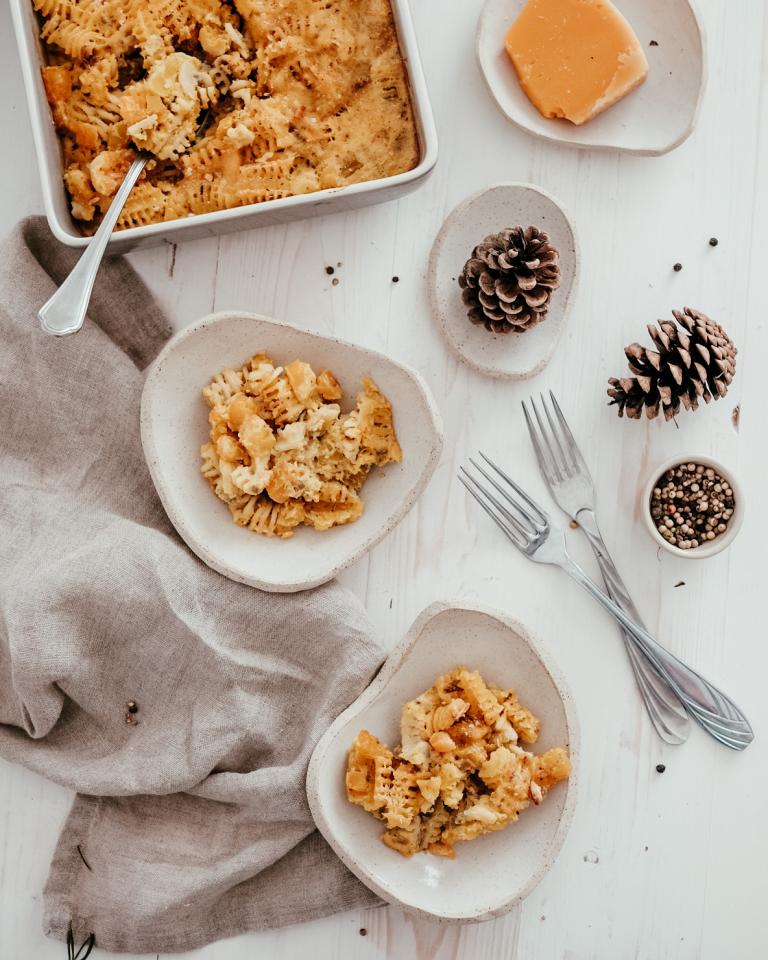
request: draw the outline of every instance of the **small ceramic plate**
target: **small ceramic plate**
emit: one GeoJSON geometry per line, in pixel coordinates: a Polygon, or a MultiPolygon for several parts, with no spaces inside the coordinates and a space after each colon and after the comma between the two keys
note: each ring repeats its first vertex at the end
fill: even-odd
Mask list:
{"type": "Polygon", "coordinates": [[[432,310],[451,349],[459,358],[480,373],[494,378],[525,379],[540,372],[552,356],[564,327],[577,269],[578,255],[574,228],[558,201],[539,187],[523,183],[502,183],[473,194],[450,213],[435,240],[429,261],[429,285],[432,310]],[[535,225],[547,233],[560,255],[561,284],[552,295],[546,319],[524,333],[495,334],[469,321],[457,279],[474,247],[487,236],[506,228],[535,225]]]}
{"type": "Polygon", "coordinates": [[[204,562],[227,577],[268,591],[291,592],[310,588],[327,581],[365,553],[393,529],[413,505],[435,469],[442,446],[442,420],[426,385],[417,372],[376,352],[334,338],[313,333],[257,315],[227,312],[211,315],[176,334],[163,349],[148,373],[141,404],[141,433],[145,456],[154,482],[167,514],[185,542],[204,562]],[[266,350],[278,363],[304,359],[316,369],[331,368],[344,389],[343,410],[353,406],[363,376],[370,376],[392,403],[396,433],[403,450],[403,462],[372,471],[361,492],[366,507],[359,521],[323,532],[300,527],[290,539],[267,538],[234,524],[227,506],[215,497],[200,472],[200,447],[208,438],[207,407],[200,392],[216,372],[228,367],[239,368],[248,357],[266,350]]]}
{"type": "Polygon", "coordinates": [[[634,28],[649,61],[649,73],[644,83],[626,97],[587,123],[577,126],[566,120],[544,118],[522,91],[514,68],[504,48],[504,36],[525,5],[525,0],[486,0],[478,25],[476,49],[481,69],[492,94],[504,114],[513,122],[528,132],[548,140],[580,147],[615,150],[642,155],[659,155],[670,151],[682,143],[694,129],[705,84],[705,48],[702,27],[690,0],[616,0],[616,6],[634,28]]]}
{"type": "Polygon", "coordinates": [[[315,749],[308,769],[307,790],[312,814],[322,834],[351,871],[383,899],[418,914],[442,921],[479,921],[503,914],[535,887],[555,861],[569,827],[575,803],[579,745],[576,715],[564,681],[543,651],[522,626],[500,614],[480,607],[454,607],[438,602],[422,613],[369,687],[331,726],[315,749]],[[347,752],[359,731],[364,728],[393,747],[399,743],[399,723],[402,706],[433,684],[437,677],[460,664],[479,670],[486,680],[515,688],[523,702],[542,720],[541,734],[533,749],[538,754],[553,746],[566,746],[574,768],[570,779],[554,788],[541,806],[525,810],[518,821],[506,829],[457,846],[454,861],[423,853],[406,859],[381,843],[382,823],[346,799],[344,781],[347,752]]]}

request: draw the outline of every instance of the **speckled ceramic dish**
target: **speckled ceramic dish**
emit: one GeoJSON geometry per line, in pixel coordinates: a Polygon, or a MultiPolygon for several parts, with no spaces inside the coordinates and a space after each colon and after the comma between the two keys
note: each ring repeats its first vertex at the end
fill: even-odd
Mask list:
{"type": "Polygon", "coordinates": [[[495,611],[473,606],[453,606],[437,602],[422,613],[364,693],[334,722],[316,747],[309,766],[307,789],[312,813],[320,831],[349,869],[383,899],[414,913],[442,921],[480,921],[505,913],[534,888],[553,864],[567,834],[575,804],[579,763],[579,741],[575,710],[564,680],[545,652],[520,624],[495,611]],[[518,822],[505,829],[457,846],[454,861],[424,853],[406,859],[381,843],[382,823],[346,799],[344,781],[347,752],[358,732],[364,728],[392,746],[399,744],[399,723],[402,705],[430,687],[439,675],[460,664],[479,670],[486,680],[515,688],[523,702],[542,720],[541,734],[534,749],[537,754],[553,746],[566,746],[573,764],[571,779],[553,789],[541,806],[523,811],[518,822]]]}
{"type": "Polygon", "coordinates": [[[376,352],[334,338],[313,333],[257,315],[227,312],[211,315],[172,337],[149,370],[142,397],[141,430],[144,452],[156,489],[174,526],[191,549],[210,567],[233,579],[273,592],[293,592],[314,587],[328,580],[362,556],[396,526],[413,505],[435,469],[442,446],[441,419],[427,387],[417,372],[376,352]],[[330,367],[345,390],[342,404],[353,405],[362,376],[371,376],[392,403],[396,432],[403,451],[403,462],[374,470],[362,489],[365,510],[359,521],[323,532],[300,527],[289,540],[260,536],[233,523],[227,506],[215,497],[200,472],[200,447],[208,437],[207,407],[200,393],[213,374],[228,366],[237,368],[253,353],[264,350],[283,363],[299,358],[319,369],[330,367]]]}
{"type": "Polygon", "coordinates": [[[480,373],[492,377],[511,379],[527,379],[541,371],[552,356],[564,328],[574,287],[578,264],[578,250],[574,227],[557,200],[541,188],[525,183],[501,183],[473,194],[457,206],[449,215],[437,236],[432,249],[428,270],[431,307],[449,346],[458,358],[480,373]],[[474,247],[487,236],[506,228],[535,225],[547,233],[560,255],[561,284],[552,294],[547,318],[524,333],[495,334],[470,322],[457,280],[474,247]]]}
{"type": "Polygon", "coordinates": [[[694,129],[705,85],[705,44],[701,23],[690,0],[615,0],[615,4],[635,30],[649,62],[649,73],[643,84],[629,95],[587,123],[577,126],[568,121],[543,117],[528,99],[519,84],[515,70],[504,48],[504,36],[525,5],[525,0],[486,0],[478,25],[476,47],[479,63],[491,93],[502,111],[511,121],[528,132],[548,140],[577,147],[613,150],[642,155],[659,155],[670,151],[682,143],[694,129]]]}

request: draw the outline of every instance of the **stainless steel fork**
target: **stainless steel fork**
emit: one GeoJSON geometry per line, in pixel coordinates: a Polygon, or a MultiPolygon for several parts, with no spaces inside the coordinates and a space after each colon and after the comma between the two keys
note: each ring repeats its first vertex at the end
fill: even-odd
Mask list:
{"type": "Polygon", "coordinates": [[[498,466],[481,452],[483,459],[493,474],[470,457],[470,463],[487,482],[487,487],[464,468],[460,468],[459,478],[468,491],[523,554],[535,562],[559,566],[582,586],[610,612],[626,630],[633,641],[675,692],[691,715],[711,736],[734,750],[743,750],[754,738],[752,728],[744,715],[728,697],[660,645],[650,634],[623,611],[607,594],[602,591],[572,559],[567,552],[564,529],[553,523],[543,509],[498,466]],[[728,714],[724,714],[720,704],[727,705],[728,714]],[[700,691],[704,701],[694,695],[700,691]]]}
{"type": "MultiPolygon", "coordinates": [[[[553,498],[560,508],[577,523],[589,540],[598,562],[608,595],[639,625],[645,627],[604,543],[597,524],[595,494],[591,475],[552,391],[550,406],[542,395],[539,406],[532,397],[530,403],[531,413],[526,404],[522,404],[526,421],[541,472],[548,485],[553,498]]],[[[627,654],[640,692],[650,718],[659,737],[668,744],[679,745],[687,740],[690,730],[690,723],[683,703],[666,680],[658,674],[652,663],[643,656],[625,629],[621,628],[627,654]]]]}

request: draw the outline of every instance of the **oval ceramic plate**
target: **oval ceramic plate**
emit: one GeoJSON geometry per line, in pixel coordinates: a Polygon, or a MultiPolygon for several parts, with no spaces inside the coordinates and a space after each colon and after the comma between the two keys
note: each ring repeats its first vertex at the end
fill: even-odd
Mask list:
{"type": "Polygon", "coordinates": [[[577,244],[573,226],[560,205],[552,196],[534,185],[522,183],[502,183],[473,194],[450,213],[434,242],[429,263],[429,284],[432,309],[453,352],[477,371],[488,376],[511,379],[525,379],[540,372],[552,356],[563,330],[573,289],[578,260],[577,244]],[[469,321],[457,279],[474,247],[488,235],[517,225],[525,227],[535,225],[547,233],[560,255],[561,284],[552,295],[546,319],[524,333],[495,334],[469,321]]]}
{"type": "Polygon", "coordinates": [[[633,27],[649,61],[649,73],[643,84],[629,95],[587,123],[577,126],[566,120],[544,118],[524,94],[504,46],[505,33],[525,5],[525,0],[486,0],[478,25],[477,54],[481,69],[492,94],[502,111],[510,120],[530,133],[549,140],[580,147],[609,149],[643,155],[660,155],[674,149],[688,137],[694,128],[705,84],[705,52],[703,31],[697,15],[689,0],[615,0],[615,4],[633,27]]]}
{"type": "Polygon", "coordinates": [[[379,896],[412,912],[443,921],[478,921],[501,915],[531,891],[555,861],[569,827],[575,802],[578,767],[578,732],[573,702],[560,674],[523,627],[501,614],[479,607],[453,607],[439,602],[422,613],[364,693],[335,721],[317,745],[309,765],[307,788],[312,814],[322,834],[349,869],[379,896]],[[381,843],[382,823],[346,799],[344,781],[347,752],[360,729],[366,729],[392,747],[399,743],[399,723],[402,706],[433,684],[437,677],[460,664],[479,670],[487,681],[515,688],[521,699],[542,721],[541,735],[534,749],[537,754],[557,745],[568,748],[574,768],[570,779],[552,790],[540,807],[530,807],[509,828],[457,845],[454,861],[423,853],[406,859],[381,843]]]}
{"type": "Polygon", "coordinates": [[[380,541],[407,513],[433,473],[442,447],[442,422],[428,389],[418,373],[374,351],[252,314],[227,312],[209,316],[173,336],[148,372],[141,403],[141,439],[150,472],[167,514],[185,542],[204,562],[227,577],[270,591],[291,592],[311,588],[330,579],[380,541]],[[234,524],[227,506],[214,496],[200,472],[200,446],[208,439],[207,407],[200,392],[214,374],[227,367],[239,368],[250,355],[266,350],[279,364],[302,358],[316,369],[331,368],[344,390],[343,409],[353,406],[362,376],[370,376],[392,403],[396,432],[403,451],[403,462],[372,471],[361,492],[366,507],[359,521],[323,532],[300,527],[290,539],[267,538],[234,524]]]}

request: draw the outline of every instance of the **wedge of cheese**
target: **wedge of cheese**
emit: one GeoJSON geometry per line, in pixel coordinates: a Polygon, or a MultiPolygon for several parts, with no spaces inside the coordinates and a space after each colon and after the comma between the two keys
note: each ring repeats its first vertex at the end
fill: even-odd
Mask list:
{"type": "Polygon", "coordinates": [[[543,116],[565,118],[578,125],[586,122],[634,90],[648,75],[648,62],[632,27],[609,0],[529,0],[520,15],[507,32],[505,46],[525,93],[543,116]]]}

